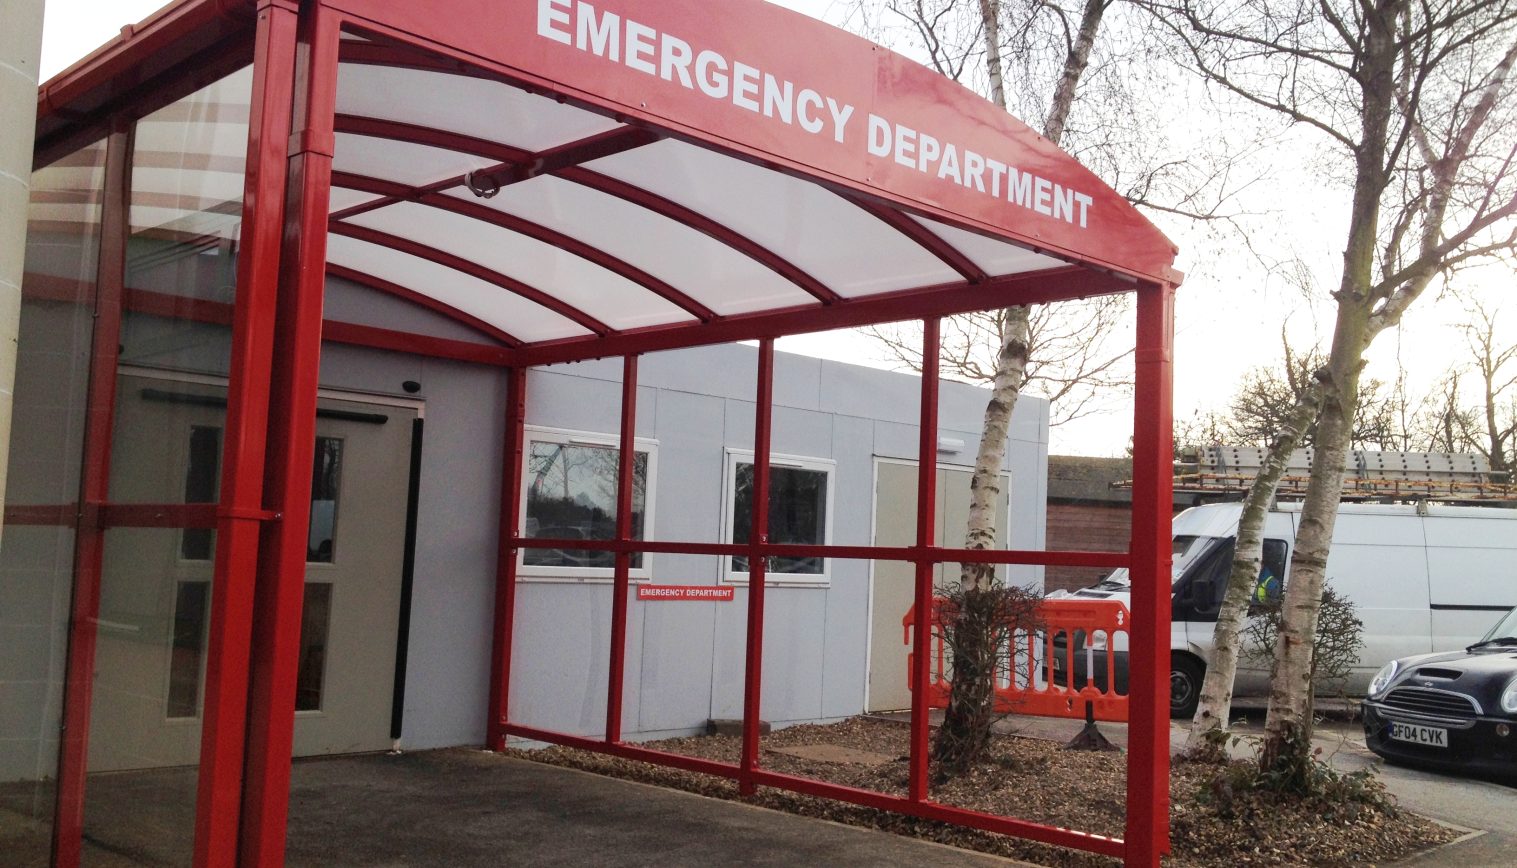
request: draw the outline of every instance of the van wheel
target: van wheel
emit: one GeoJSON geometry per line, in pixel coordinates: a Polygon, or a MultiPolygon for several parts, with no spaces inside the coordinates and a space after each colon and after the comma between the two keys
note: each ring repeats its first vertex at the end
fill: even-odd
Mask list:
{"type": "Polygon", "coordinates": [[[1171,660],[1170,689],[1170,716],[1175,719],[1189,719],[1193,717],[1198,706],[1204,675],[1204,668],[1199,662],[1187,656],[1172,655],[1171,660]]]}

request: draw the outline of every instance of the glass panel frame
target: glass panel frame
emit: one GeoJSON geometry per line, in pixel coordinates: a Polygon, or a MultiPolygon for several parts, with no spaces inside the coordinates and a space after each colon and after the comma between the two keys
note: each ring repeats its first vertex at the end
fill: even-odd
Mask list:
{"type": "MultiPolygon", "coordinates": [[[[615,536],[616,492],[619,455],[619,436],[534,426],[524,426],[520,521],[517,531],[524,538],[556,536],[548,531],[579,534],[577,538],[610,540],[615,536]],[[532,512],[533,496],[532,447],[543,446],[561,450],[577,449],[593,454],[600,474],[590,527],[570,527],[561,522],[545,526],[532,512]]],[[[517,556],[517,574],[520,581],[612,581],[614,572],[612,553],[587,550],[548,550],[522,547],[517,556]],[[558,552],[560,563],[552,563],[550,552],[558,552]]],[[[658,441],[636,437],[632,526],[631,535],[634,540],[647,540],[655,519],[658,441]],[[635,480],[638,475],[644,477],[640,489],[635,480]]],[[[635,581],[651,581],[654,557],[650,552],[633,553],[628,577],[635,581]]],[[[566,499],[584,504],[585,492],[574,492],[566,499]]],[[[573,479],[566,479],[566,486],[575,484],[573,479]]]]}
{"type": "MultiPolygon", "coordinates": [[[[790,455],[770,454],[770,543],[831,545],[834,531],[835,472],[837,463],[830,459],[790,455]],[[823,496],[826,502],[816,511],[822,525],[821,539],[797,539],[783,531],[785,521],[776,521],[775,511],[784,509],[782,480],[787,475],[798,476],[802,474],[822,474],[825,480],[823,496]]],[[[752,450],[728,448],[726,452],[723,500],[723,542],[747,544],[747,534],[737,534],[740,506],[740,467],[753,467],[754,455],[752,450]]],[[[766,585],[795,585],[825,587],[831,583],[831,558],[772,558],[766,574],[766,585]],[[808,568],[817,563],[817,569],[808,568]]],[[[723,558],[722,582],[746,586],[749,578],[745,556],[736,555],[723,558]]]]}

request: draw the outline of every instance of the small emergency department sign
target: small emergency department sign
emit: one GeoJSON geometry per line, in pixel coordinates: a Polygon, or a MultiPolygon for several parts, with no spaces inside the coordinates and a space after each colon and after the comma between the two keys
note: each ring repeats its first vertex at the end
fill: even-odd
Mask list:
{"type": "Polygon", "coordinates": [[[639,585],[637,589],[638,600],[659,601],[696,600],[709,601],[730,601],[734,599],[734,588],[729,587],[678,585],[639,585]]]}

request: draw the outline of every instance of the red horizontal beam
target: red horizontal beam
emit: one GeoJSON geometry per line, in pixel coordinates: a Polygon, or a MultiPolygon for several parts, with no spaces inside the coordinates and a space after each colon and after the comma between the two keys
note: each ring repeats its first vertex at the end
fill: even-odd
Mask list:
{"type": "Polygon", "coordinates": [[[322,340],[331,342],[499,367],[510,367],[512,355],[509,349],[470,342],[386,329],[352,323],[327,320],[322,323],[322,340]]]}
{"type": "Polygon", "coordinates": [[[984,549],[905,546],[901,547],[751,543],[737,544],[634,540],[628,541],[516,537],[511,540],[512,547],[538,550],[555,549],[624,553],[659,553],[715,556],[748,555],[757,549],[769,557],[822,557],[856,560],[929,561],[939,563],[972,563],[1116,568],[1128,566],[1129,554],[1124,552],[1059,551],[984,549]]]}
{"type": "Polygon", "coordinates": [[[73,527],[77,526],[80,507],[75,504],[19,505],[7,504],[4,509],[4,524],[8,526],[52,526],[73,527]]]}
{"type": "MultiPolygon", "coordinates": [[[[752,773],[753,781],[760,785],[849,803],[884,811],[970,827],[994,833],[1010,835],[1119,858],[1125,854],[1125,843],[1120,839],[1051,826],[944,805],[930,801],[914,802],[904,798],[812,779],[756,769],[752,773]]],[[[550,730],[524,726],[503,721],[502,730],[507,734],[542,742],[731,779],[738,778],[739,770],[735,765],[640,747],[618,742],[612,743],[550,730]]]]}
{"type": "Polygon", "coordinates": [[[664,325],[616,334],[602,339],[571,338],[525,346],[518,353],[518,363],[529,366],[543,365],[830,330],[929,317],[939,317],[1011,306],[1130,292],[1137,286],[1128,279],[1075,266],[1044,271],[996,277],[977,285],[964,282],[878,294],[825,306],[809,305],[797,308],[732,315],[704,325],[664,325]]]}
{"type": "Polygon", "coordinates": [[[366,227],[332,220],[329,224],[329,232],[384,247],[416,257],[494,285],[505,291],[510,292],[568,319],[598,336],[607,336],[613,331],[609,326],[587,313],[544,291],[474,262],[409,239],[366,227]]]}
{"type": "Polygon", "coordinates": [[[101,527],[174,528],[216,528],[218,504],[214,503],[176,504],[117,504],[102,504],[99,511],[99,521],[101,527]]]}
{"type": "Polygon", "coordinates": [[[504,733],[538,741],[602,753],[623,758],[638,760],[700,773],[733,779],[737,777],[738,769],[735,765],[678,754],[639,747],[620,742],[612,742],[519,725],[502,721],[502,729],[504,733]]]}
{"type": "Polygon", "coordinates": [[[998,816],[928,801],[914,802],[903,798],[796,776],[757,769],[752,772],[754,782],[760,785],[846,802],[876,809],[928,819],[1095,853],[1115,858],[1124,857],[1126,847],[1122,839],[1040,824],[1014,818],[998,816]]]}

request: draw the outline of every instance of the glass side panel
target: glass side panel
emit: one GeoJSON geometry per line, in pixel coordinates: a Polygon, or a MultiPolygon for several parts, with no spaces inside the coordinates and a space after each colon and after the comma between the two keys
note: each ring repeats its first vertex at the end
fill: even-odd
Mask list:
{"type": "Polygon", "coordinates": [[[0,546],[0,818],[0,862],[42,865],[48,862],[62,710],[75,536],[69,524],[77,510],[92,336],[105,153],[104,143],[95,143],[33,173],[24,258],[11,435],[5,486],[6,519],[0,546]]]}
{"type": "MultiPolygon", "coordinates": [[[[160,380],[143,383],[143,373],[157,370],[225,377],[229,370],[232,311],[236,296],[236,274],[251,83],[251,68],[225,77],[141,119],[136,126],[131,162],[126,273],[120,363],[125,370],[117,386],[117,419],[110,496],[116,502],[184,502],[192,493],[186,488],[165,491],[152,480],[186,480],[185,468],[168,463],[173,457],[166,450],[123,453],[134,445],[122,442],[134,431],[149,430],[174,438],[188,437],[193,426],[220,426],[225,416],[225,391],[160,380]]],[[[204,546],[193,534],[188,545],[204,546]]]]}
{"type": "Polygon", "coordinates": [[[111,864],[125,852],[144,864],[189,864],[194,831],[197,767],[200,750],[202,683],[211,593],[212,560],[191,561],[180,558],[181,534],[176,528],[112,528],[106,532],[96,639],[85,796],[85,864],[111,864]]]}

